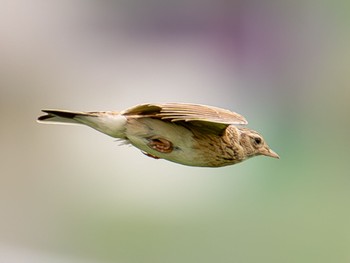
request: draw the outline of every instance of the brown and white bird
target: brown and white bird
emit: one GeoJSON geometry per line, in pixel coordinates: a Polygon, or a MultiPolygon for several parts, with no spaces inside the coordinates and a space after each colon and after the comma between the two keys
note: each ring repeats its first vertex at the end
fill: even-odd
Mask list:
{"type": "Polygon", "coordinates": [[[279,158],[277,154],[269,148],[262,137],[255,131],[244,127],[247,123],[246,119],[241,115],[231,111],[215,107],[196,104],[174,103],[167,103],[163,104],[141,104],[120,112],[106,111],[100,112],[80,112],[61,110],[43,110],[46,114],[37,118],[40,123],[60,123],[81,124],[89,126],[101,132],[129,143],[138,148],[148,156],[158,159],[164,159],[184,165],[206,167],[220,167],[235,164],[255,156],[262,155],[279,158]]]}

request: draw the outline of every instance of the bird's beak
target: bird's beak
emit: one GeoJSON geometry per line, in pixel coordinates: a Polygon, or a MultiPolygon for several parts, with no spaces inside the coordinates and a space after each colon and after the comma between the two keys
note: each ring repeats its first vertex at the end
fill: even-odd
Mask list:
{"type": "Polygon", "coordinates": [[[263,155],[271,157],[278,159],[280,158],[278,154],[272,150],[270,149],[266,149],[266,150],[262,152],[262,156],[263,155]]]}

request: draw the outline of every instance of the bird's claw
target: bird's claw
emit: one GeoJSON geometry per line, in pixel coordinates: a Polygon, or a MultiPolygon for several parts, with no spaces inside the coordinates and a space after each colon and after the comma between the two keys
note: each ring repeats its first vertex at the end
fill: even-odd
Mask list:
{"type": "Polygon", "coordinates": [[[161,138],[150,138],[149,141],[148,146],[153,149],[159,152],[164,153],[168,153],[172,152],[173,148],[173,144],[169,141],[165,139],[161,138]]]}
{"type": "Polygon", "coordinates": [[[158,157],[149,153],[142,151],[143,154],[149,157],[156,159],[160,159],[160,157],[158,157]]]}

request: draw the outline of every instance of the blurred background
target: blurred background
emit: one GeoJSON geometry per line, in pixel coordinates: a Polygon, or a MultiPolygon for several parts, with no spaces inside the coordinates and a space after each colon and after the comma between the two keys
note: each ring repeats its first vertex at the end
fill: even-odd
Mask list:
{"type": "Polygon", "coordinates": [[[0,5],[0,107],[2,120],[0,131],[0,261],[9,263],[20,262],[103,262],[260,262],[350,262],[350,188],[349,166],[350,33],[350,5],[348,1],[299,1],[255,0],[207,1],[113,0],[87,1],[1,0],[0,5]],[[120,110],[144,102],[194,102],[226,108],[242,114],[248,119],[250,128],[258,130],[282,159],[258,157],[234,166],[222,168],[194,168],[146,157],[137,149],[119,145],[115,140],[86,127],[40,125],[35,121],[43,107],[76,110],[120,110]]]}

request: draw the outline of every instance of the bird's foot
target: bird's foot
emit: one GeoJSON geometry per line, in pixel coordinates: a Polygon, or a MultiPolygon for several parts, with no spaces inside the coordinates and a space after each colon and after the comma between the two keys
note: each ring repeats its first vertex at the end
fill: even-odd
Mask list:
{"type": "Polygon", "coordinates": [[[160,159],[161,158],[154,155],[150,154],[146,152],[142,151],[143,154],[149,157],[156,159],[160,159]]]}
{"type": "Polygon", "coordinates": [[[149,141],[148,146],[153,149],[159,152],[164,153],[168,153],[172,152],[173,148],[173,144],[169,141],[165,139],[161,138],[150,138],[149,141]]]}

